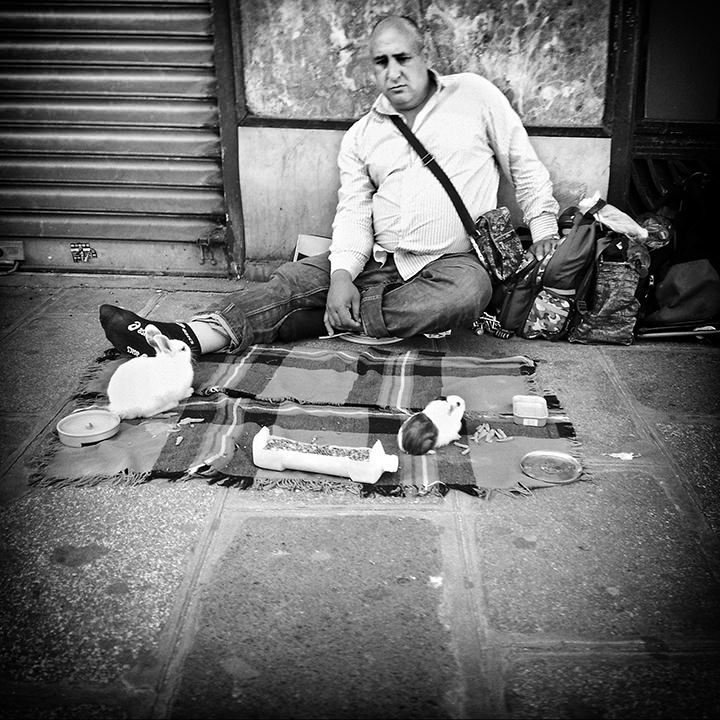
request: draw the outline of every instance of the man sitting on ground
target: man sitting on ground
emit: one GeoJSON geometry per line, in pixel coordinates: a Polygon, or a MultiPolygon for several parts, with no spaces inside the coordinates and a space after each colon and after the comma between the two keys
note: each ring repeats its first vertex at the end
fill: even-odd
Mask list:
{"type": "Polygon", "coordinates": [[[491,299],[491,280],[473,251],[462,223],[446,192],[389,118],[398,113],[433,155],[453,183],[474,218],[497,206],[500,171],[511,181],[533,241],[529,252],[540,259],[558,244],[557,208],[548,171],[535,154],[521,121],[501,91],[483,77],[470,73],[441,76],[429,68],[421,31],[411,19],[392,15],[378,22],[371,32],[369,46],[379,96],[366,116],[354,123],[344,136],[339,154],[340,187],[329,252],[282,264],[264,284],[231,293],[187,322],[159,322],[107,304],[100,307],[100,320],[108,339],[117,349],[135,355],[155,353],[144,339],[144,328],[151,322],[169,337],[186,341],[195,354],[223,351],[239,354],[252,344],[347,332],[362,334],[375,338],[406,337],[472,325],[491,299]]]}

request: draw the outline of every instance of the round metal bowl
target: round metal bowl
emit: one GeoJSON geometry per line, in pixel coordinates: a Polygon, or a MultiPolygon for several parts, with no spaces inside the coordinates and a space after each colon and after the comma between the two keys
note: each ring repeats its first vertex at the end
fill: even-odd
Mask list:
{"type": "Polygon", "coordinates": [[[536,480],[553,484],[558,484],[572,482],[578,479],[582,473],[582,464],[570,454],[557,451],[532,451],[523,456],[520,462],[520,466],[523,473],[536,480]]]}
{"type": "Polygon", "coordinates": [[[56,427],[59,438],[64,444],[73,447],[79,447],[96,443],[114,436],[118,431],[120,423],[120,416],[106,409],[100,408],[89,408],[77,411],[65,417],[58,422],[56,427]]]}

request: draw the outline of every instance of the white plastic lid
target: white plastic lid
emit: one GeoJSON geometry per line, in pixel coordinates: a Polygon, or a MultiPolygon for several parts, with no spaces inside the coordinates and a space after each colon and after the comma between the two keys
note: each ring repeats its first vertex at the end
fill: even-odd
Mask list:
{"type": "Polygon", "coordinates": [[[543,419],[548,417],[548,412],[547,403],[544,397],[528,395],[515,395],[513,398],[513,414],[518,417],[523,418],[534,418],[543,419]]]}

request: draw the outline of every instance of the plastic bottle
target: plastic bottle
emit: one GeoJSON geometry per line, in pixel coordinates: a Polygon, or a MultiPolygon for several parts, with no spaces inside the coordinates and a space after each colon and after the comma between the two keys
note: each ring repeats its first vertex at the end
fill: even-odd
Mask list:
{"type": "Polygon", "coordinates": [[[294,447],[300,447],[305,451],[278,447],[267,447],[272,440],[284,441],[284,438],[272,438],[268,427],[263,427],[255,436],[252,443],[253,461],[258,467],[279,471],[290,469],[313,472],[348,478],[355,482],[370,484],[376,483],[384,472],[397,472],[399,465],[398,455],[387,455],[379,439],[371,448],[359,448],[327,445],[321,446],[293,441],[287,441],[294,447]],[[368,459],[353,459],[358,455],[366,455],[368,459]]]}

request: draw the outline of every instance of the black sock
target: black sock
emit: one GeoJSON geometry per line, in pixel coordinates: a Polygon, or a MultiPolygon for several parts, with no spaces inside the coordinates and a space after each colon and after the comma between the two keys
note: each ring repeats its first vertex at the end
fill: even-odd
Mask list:
{"type": "Polygon", "coordinates": [[[104,304],[99,309],[100,321],[107,338],[117,350],[136,356],[144,354],[151,356],[155,355],[155,349],[148,344],[145,338],[145,329],[147,325],[151,324],[157,327],[168,338],[182,340],[188,344],[194,356],[200,355],[201,351],[199,342],[195,334],[187,323],[159,322],[144,318],[124,308],[104,304]]]}

